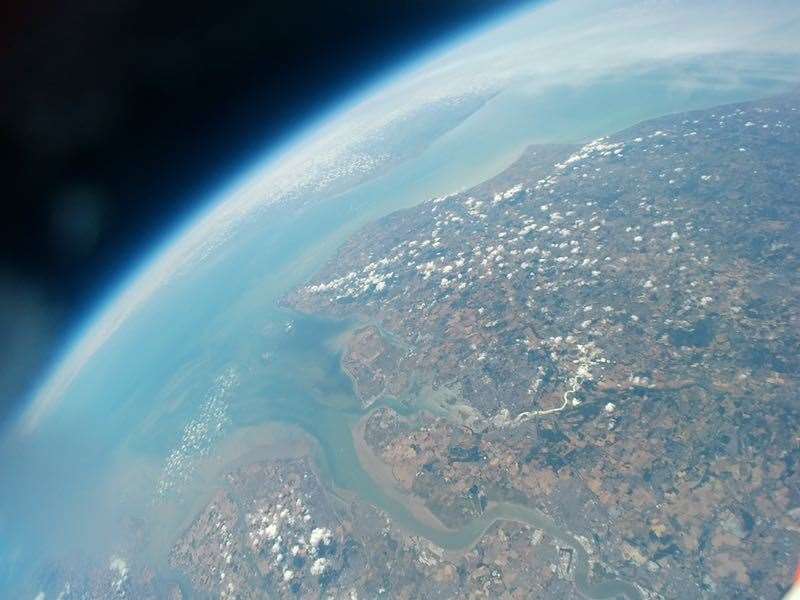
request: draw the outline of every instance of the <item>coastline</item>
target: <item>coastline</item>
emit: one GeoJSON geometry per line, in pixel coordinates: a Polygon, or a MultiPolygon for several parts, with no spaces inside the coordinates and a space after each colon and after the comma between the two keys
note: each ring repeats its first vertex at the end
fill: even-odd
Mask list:
{"type": "Polygon", "coordinates": [[[374,453],[367,443],[365,437],[366,422],[374,411],[370,410],[360,417],[351,428],[353,443],[360,465],[373,481],[388,496],[402,504],[418,522],[439,532],[452,534],[457,532],[458,530],[448,528],[424,503],[421,498],[401,491],[398,485],[398,481],[391,468],[374,453]]]}

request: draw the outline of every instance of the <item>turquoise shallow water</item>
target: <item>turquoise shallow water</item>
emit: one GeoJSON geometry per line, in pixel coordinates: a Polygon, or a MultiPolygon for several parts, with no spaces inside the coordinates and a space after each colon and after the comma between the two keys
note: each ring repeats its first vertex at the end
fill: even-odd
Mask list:
{"type": "MultiPolygon", "coordinates": [[[[166,456],[181,444],[184,426],[201,414],[220,374],[233,372],[237,383],[224,394],[224,424],[197,465],[214,461],[214,449],[239,428],[277,422],[298,426],[317,441],[326,475],[339,486],[386,510],[398,523],[450,549],[470,545],[494,517],[514,518],[552,528],[534,509],[503,505],[458,533],[447,534],[427,528],[373,482],[358,463],[349,428],[361,412],[348,381],[339,368],[335,339],[346,325],[292,315],[276,307],[276,300],[319,268],[339,243],[363,224],[399,208],[479,183],[509,165],[528,143],[580,141],[626,127],[646,117],[776,93],[788,86],[779,79],[738,76],[736,85],[723,85],[713,76],[687,87],[675,83],[690,65],[672,66],[627,80],[598,81],[584,87],[553,89],[545,94],[533,94],[522,86],[505,91],[418,156],[376,179],[300,212],[288,209],[270,210],[247,224],[213,260],[164,288],[120,329],[75,381],[57,410],[35,434],[0,448],[0,551],[11,569],[0,572],[8,581],[28,576],[39,558],[89,550],[104,555],[114,547],[120,515],[138,514],[166,531],[176,531],[183,523],[185,497],[170,498],[175,507],[157,511],[152,508],[166,456]]],[[[195,503],[215,482],[190,473],[183,485],[192,489],[195,503]]],[[[604,589],[587,590],[601,596],[631,592],[622,584],[610,584],[604,589]]]]}

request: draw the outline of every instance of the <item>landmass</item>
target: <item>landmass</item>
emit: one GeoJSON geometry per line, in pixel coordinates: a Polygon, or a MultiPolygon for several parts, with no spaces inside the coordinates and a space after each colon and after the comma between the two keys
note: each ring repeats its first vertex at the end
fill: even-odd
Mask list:
{"type": "Polygon", "coordinates": [[[469,191],[435,199],[379,220],[352,237],[313,279],[287,296],[286,304],[301,312],[375,323],[410,349],[403,363],[416,383],[406,400],[427,410],[415,420],[404,420],[385,407],[371,415],[364,431],[368,444],[394,474],[396,487],[416,496],[449,527],[467,523],[494,501],[512,500],[539,508],[593,545],[599,562],[658,597],[779,597],[795,565],[800,544],[800,456],[798,375],[800,364],[800,163],[800,97],[790,95],[658,118],[583,145],[534,147],[500,176],[469,191]]]}
{"type": "Polygon", "coordinates": [[[347,341],[342,357],[342,368],[353,381],[354,390],[364,408],[371,406],[377,399],[385,395],[397,396],[408,386],[408,370],[401,367],[402,353],[400,348],[389,340],[374,326],[366,326],[353,332],[347,341]]]}
{"type": "Polygon", "coordinates": [[[444,549],[395,525],[387,515],[354,497],[340,497],[324,486],[307,458],[258,462],[241,468],[226,476],[227,487],[205,507],[173,549],[172,563],[189,575],[196,590],[218,598],[457,598],[513,598],[522,600],[535,595],[575,597],[573,550],[542,531],[517,521],[495,521],[469,546],[458,551],[444,549]]]}

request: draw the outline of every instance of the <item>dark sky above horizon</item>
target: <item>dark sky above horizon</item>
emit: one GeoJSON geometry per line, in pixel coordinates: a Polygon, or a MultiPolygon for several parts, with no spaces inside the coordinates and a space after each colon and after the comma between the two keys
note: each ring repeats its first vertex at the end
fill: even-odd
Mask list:
{"type": "Polygon", "coordinates": [[[156,239],[164,235],[214,187],[239,170],[248,161],[351,92],[430,46],[521,2],[517,0],[418,0],[281,3],[266,1],[168,3],[145,0],[78,0],[64,4],[50,0],[12,1],[0,11],[0,157],[11,186],[7,187],[0,262],[0,421],[64,342],[67,334],[156,239]]]}

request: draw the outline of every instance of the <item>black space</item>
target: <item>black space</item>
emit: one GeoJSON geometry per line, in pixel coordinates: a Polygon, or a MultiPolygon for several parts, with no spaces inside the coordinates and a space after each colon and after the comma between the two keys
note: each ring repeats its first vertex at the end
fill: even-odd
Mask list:
{"type": "Polygon", "coordinates": [[[67,333],[139,257],[212,189],[253,157],[350,92],[429,46],[520,2],[512,0],[351,0],[347,2],[300,2],[242,1],[174,3],[137,0],[82,0],[62,2],[32,1],[8,4],[0,16],[0,154],[7,186],[0,261],[0,368],[6,371],[0,381],[0,418],[58,348],[67,333]]]}

